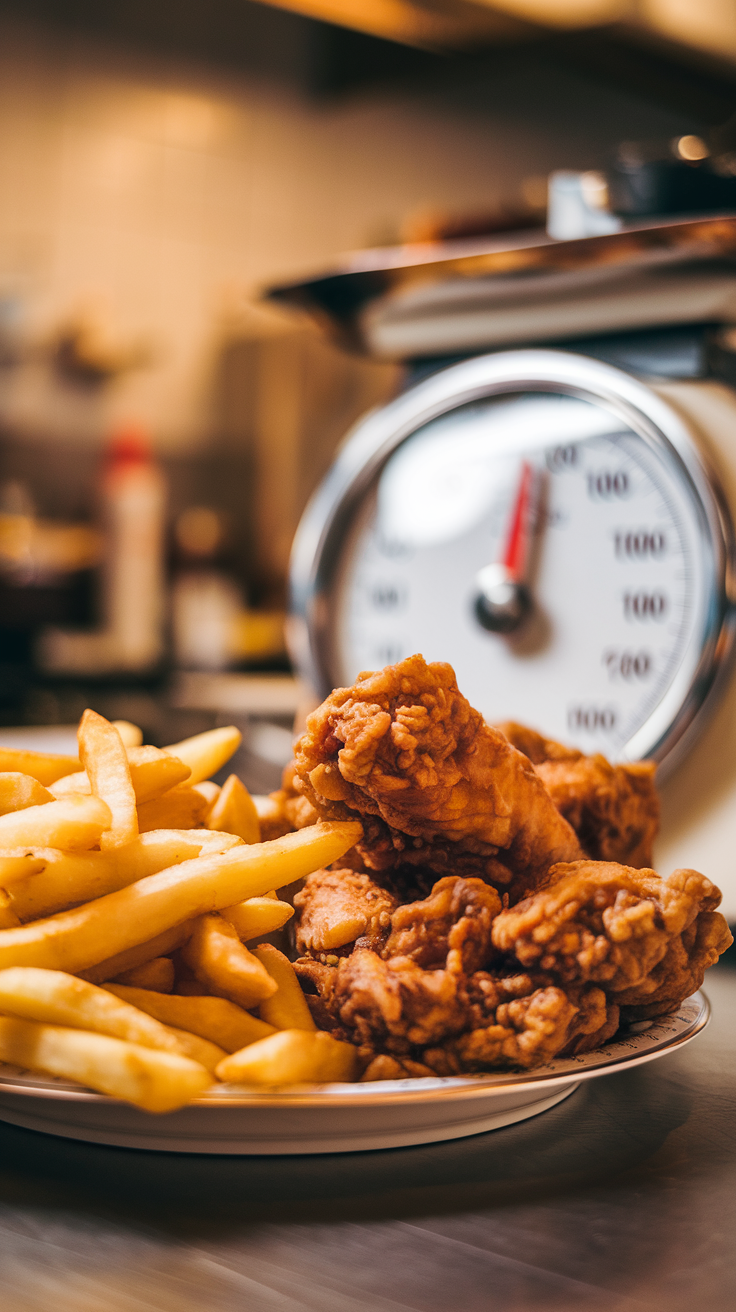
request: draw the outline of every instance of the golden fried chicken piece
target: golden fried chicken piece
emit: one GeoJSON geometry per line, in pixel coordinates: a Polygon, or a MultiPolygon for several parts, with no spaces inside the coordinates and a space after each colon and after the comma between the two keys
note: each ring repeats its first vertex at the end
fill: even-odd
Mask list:
{"type": "MultiPolygon", "coordinates": [[[[334,967],[304,958],[295,964],[301,979],[316,989],[322,1003],[320,1011],[358,1045],[387,1046],[390,1051],[406,1054],[412,1048],[435,1042],[468,1026],[470,1014],[480,1015],[477,999],[467,991],[467,978],[492,954],[491,926],[502,905],[496,891],[477,878],[468,880],[455,876],[438,881],[427,899],[395,908],[391,916],[391,932],[380,953],[358,945],[334,967]],[[439,969],[423,969],[430,964],[439,969]]],[[[481,988],[476,995],[482,1001],[485,996],[481,988]]]]}
{"type": "Polygon", "coordinates": [[[446,964],[453,965],[456,955],[462,970],[470,974],[485,964],[492,952],[491,939],[491,923],[501,910],[501,902],[497,892],[481,880],[446,877],[435,884],[427,899],[396,907],[391,917],[391,932],[380,954],[387,959],[398,957],[409,959],[426,969],[446,964]]]}
{"type": "Polygon", "coordinates": [[[335,967],[318,967],[320,963],[296,963],[298,973],[318,985],[327,1016],[333,1018],[332,1032],[369,1052],[377,1050],[397,1062],[370,1062],[363,1078],[378,1079],[427,1074],[452,1075],[469,1071],[518,1067],[531,1068],[550,1060],[562,1051],[584,1051],[611,1037],[618,1025],[618,1007],[609,1005],[602,989],[594,986],[573,986],[568,990],[524,975],[498,979],[483,971],[469,977],[452,968],[424,970],[405,957],[385,961],[369,949],[356,949],[335,967]]]}
{"type": "Polygon", "coordinates": [[[437,1074],[452,1075],[468,1071],[518,1066],[527,1068],[541,1064],[557,1056],[577,1055],[599,1046],[614,1035],[619,1025],[619,1007],[610,1003],[601,987],[587,985],[573,985],[563,989],[552,978],[524,973],[508,977],[478,972],[467,981],[470,1028],[458,1038],[445,1043],[441,1048],[425,1049],[420,1059],[437,1074]]]}
{"type": "Polygon", "coordinates": [[[388,892],[374,883],[368,874],[342,868],[335,870],[319,870],[307,876],[303,889],[294,896],[296,915],[296,947],[299,954],[331,952],[361,938],[364,946],[382,947],[391,926],[391,914],[397,906],[396,899],[388,892]]]}
{"type": "Polygon", "coordinates": [[[540,1064],[563,1050],[584,1051],[611,1036],[618,1024],[618,1010],[598,987],[574,984],[565,989],[549,975],[518,972],[502,976],[477,968],[492,956],[491,926],[501,907],[497,892],[479,880],[450,877],[438,882],[427,899],[393,910],[391,933],[381,953],[359,946],[333,966],[306,958],[295,963],[298,975],[319,993],[313,1005],[317,1022],[375,1056],[364,1075],[364,1079],[383,1079],[540,1064]]]}
{"type": "Polygon", "coordinates": [[[549,761],[535,767],[558,809],[574,828],[584,849],[594,859],[619,862],[636,868],[650,867],[653,857],[652,847],[659,828],[659,800],[654,785],[655,763],[649,762],[613,766],[601,754],[569,762],[549,761]]]}
{"type": "Polygon", "coordinates": [[[449,1053],[456,1056],[462,1069],[469,1071],[511,1066],[532,1067],[550,1061],[566,1044],[577,1008],[559,987],[539,988],[528,996],[514,999],[497,1007],[494,1023],[467,1032],[449,1046],[449,1053]]]}
{"type": "Polygon", "coordinates": [[[369,949],[357,949],[340,961],[331,984],[331,996],[325,1000],[329,1009],[354,1043],[401,1053],[440,1042],[449,1036],[459,1034],[468,1024],[468,1006],[462,971],[450,969],[424,970],[406,957],[386,961],[369,949]]]}
{"type": "Polygon", "coordinates": [[[562,991],[575,1013],[569,1025],[564,1049],[565,1053],[584,1051],[611,1036],[618,1027],[619,1013],[618,1005],[609,1003],[603,990],[597,986],[585,984],[569,984],[563,987],[554,976],[543,972],[519,972],[513,975],[503,974],[503,968],[496,965],[495,972],[478,971],[467,980],[467,992],[471,1005],[470,1016],[473,1025],[479,1030],[494,1020],[508,1025],[515,1016],[522,1016],[525,1009],[511,1005],[551,989],[562,991]]]}
{"type": "Polygon", "coordinates": [[[536,766],[552,760],[574,760],[583,754],[577,750],[557,742],[524,725],[514,721],[497,722],[494,726],[501,733],[536,766]]]}
{"type": "Polygon", "coordinates": [[[370,1082],[382,1080],[392,1080],[406,1078],[419,1078],[434,1077],[437,1073],[428,1066],[406,1057],[400,1058],[386,1054],[379,1054],[371,1060],[361,1077],[361,1082],[370,1082]]]}
{"type": "Polygon", "coordinates": [[[577,992],[568,988],[565,992],[569,999],[574,999],[578,1008],[569,1032],[566,1044],[558,1055],[563,1056],[577,1056],[600,1047],[611,1039],[619,1028],[620,1020],[620,1008],[617,1002],[612,1002],[602,989],[592,986],[587,986],[577,992]]]}
{"type": "Polygon", "coordinates": [[[554,862],[579,857],[580,848],[574,832],[555,807],[528,759],[514,748],[499,731],[489,727],[459,692],[452,667],[444,663],[427,664],[419,654],[376,673],[361,674],[353,687],[335,690],[307,720],[307,729],[296,745],[296,770],[303,794],[325,819],[359,815],[364,824],[364,838],[357,848],[367,867],[378,870],[402,863],[418,863],[440,874],[448,872],[480,876],[503,887],[516,881],[521,889],[533,887],[554,862]]]}
{"type": "Polygon", "coordinates": [[[506,722],[496,726],[533,764],[557,808],[575,830],[585,851],[593,859],[619,862],[637,868],[652,866],[652,843],[659,829],[659,800],[654,781],[656,763],[649,761],[612,766],[602,754],[587,756],[576,749],[564,746],[514,722],[506,722]]]}
{"type": "Polygon", "coordinates": [[[670,949],[702,912],[714,912],[720,901],[720,890],[695,870],[677,870],[665,881],[651,869],[638,870],[613,863],[581,861],[554,866],[543,889],[501,913],[494,921],[491,940],[499,952],[511,954],[526,968],[549,972],[559,983],[592,982],[602,985],[610,998],[619,1003],[619,995],[635,996],[670,949]]]}
{"type": "Polygon", "coordinates": [[[663,958],[640,984],[615,995],[628,1020],[642,1020],[665,1014],[702,986],[705,972],[733,942],[733,937],[723,916],[718,911],[701,911],[692,924],[671,942],[663,958]]]}

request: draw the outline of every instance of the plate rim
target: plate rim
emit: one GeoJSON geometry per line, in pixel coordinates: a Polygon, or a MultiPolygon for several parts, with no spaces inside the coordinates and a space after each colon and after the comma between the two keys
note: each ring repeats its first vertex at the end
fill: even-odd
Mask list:
{"type": "MultiPolygon", "coordinates": [[[[281,1108],[371,1108],[443,1101],[463,1102],[490,1096],[496,1091],[507,1096],[534,1088],[542,1090],[597,1077],[644,1064],[674,1051],[695,1039],[710,1024],[712,1009],[707,994],[701,989],[682,1000],[675,1011],[690,1001],[697,1003],[700,1011],[685,1030],[631,1056],[621,1054],[591,1065],[551,1074],[542,1067],[535,1071],[433,1078],[431,1089],[416,1079],[378,1081],[366,1083],[294,1086],[290,1091],[258,1090],[222,1095],[217,1093],[192,1100],[179,1110],[196,1109],[219,1110],[281,1108]]],[[[84,1088],[50,1084],[16,1083],[21,1077],[5,1076],[0,1068],[0,1097],[21,1095],[43,1100],[126,1107],[131,1105],[125,1100],[84,1088]]],[[[234,1091],[244,1086],[232,1085],[234,1091]]],[[[652,1018],[653,1025],[661,1018],[652,1018]]],[[[622,1042],[614,1039],[609,1045],[622,1042]]]]}

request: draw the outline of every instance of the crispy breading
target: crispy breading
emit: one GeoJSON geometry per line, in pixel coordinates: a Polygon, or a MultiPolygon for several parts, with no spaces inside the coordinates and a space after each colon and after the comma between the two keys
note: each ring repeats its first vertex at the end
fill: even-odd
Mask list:
{"type": "Polygon", "coordinates": [[[532,763],[557,808],[573,827],[586,853],[593,859],[619,862],[637,868],[651,866],[653,842],[659,829],[659,801],[654,780],[656,764],[652,761],[613,765],[602,755],[585,756],[582,752],[546,738],[525,726],[512,722],[505,722],[496,726],[532,763]]]}
{"type": "Polygon", "coordinates": [[[295,964],[301,981],[317,990],[328,1027],[335,1028],[356,1044],[401,1054],[428,1043],[437,1043],[466,1027],[474,1001],[467,991],[466,965],[472,968],[491,951],[490,933],[493,916],[501,908],[497,892],[480,881],[453,877],[438,881],[428,899],[393,910],[390,936],[381,953],[357,946],[335,966],[303,958],[295,964]],[[431,959],[440,969],[425,969],[409,955],[387,957],[389,948],[398,944],[421,960],[431,959]]]}
{"type": "Polygon", "coordinates": [[[578,991],[566,990],[567,997],[575,1000],[578,1010],[569,1031],[567,1041],[559,1056],[580,1055],[603,1045],[617,1032],[620,1022],[620,1008],[617,1002],[612,1002],[601,988],[593,986],[586,986],[578,991]]]}
{"type": "Polygon", "coordinates": [[[438,1074],[451,1075],[474,1070],[519,1066],[529,1068],[563,1055],[577,1055],[605,1043],[619,1028],[619,1007],[610,1002],[601,988],[590,985],[574,985],[563,988],[551,976],[523,973],[505,977],[479,971],[466,983],[469,1003],[469,1030],[440,1048],[424,1050],[421,1059],[438,1074]]]}
{"type": "MultiPolygon", "coordinates": [[[[315,1005],[314,998],[318,997],[320,1001],[320,1012],[331,1005],[336,968],[334,964],[328,964],[316,957],[309,955],[299,958],[294,962],[295,969],[311,1006],[315,1005]]],[[[331,1023],[335,1023],[335,1017],[329,1012],[329,1022],[322,1027],[329,1028],[331,1023]]]]}
{"type": "Polygon", "coordinates": [[[611,1037],[618,1025],[618,1007],[609,1004],[602,989],[592,986],[564,988],[523,974],[506,979],[483,972],[470,976],[453,969],[424,970],[405,957],[385,961],[369,949],[356,949],[335,967],[313,968],[320,963],[297,963],[298,973],[318,986],[335,1035],[390,1058],[389,1062],[370,1063],[363,1078],[378,1079],[435,1074],[452,1075],[475,1070],[538,1066],[564,1051],[583,1052],[611,1037]]]}
{"type": "Polygon", "coordinates": [[[365,946],[382,946],[391,926],[391,914],[397,906],[396,899],[372,880],[368,874],[355,872],[345,867],[335,870],[320,870],[308,875],[303,889],[294,896],[296,939],[297,951],[301,954],[308,952],[330,952],[361,939],[365,946]]]}
{"type": "Polygon", "coordinates": [[[346,1038],[367,1051],[391,1057],[389,1062],[370,1062],[364,1078],[377,1079],[434,1073],[454,1074],[469,1070],[541,1064],[562,1050],[583,1051],[610,1036],[618,1025],[618,1008],[609,1005],[601,988],[574,984],[565,989],[550,974],[521,972],[503,974],[477,968],[494,956],[490,931],[501,905],[497,893],[481,881],[450,877],[438,882],[427,899],[393,910],[390,935],[380,953],[358,946],[335,966],[305,958],[295,964],[301,980],[319,994],[313,1015],[337,1037],[346,1038]]]}
{"type": "Polygon", "coordinates": [[[427,664],[418,654],[376,673],[361,674],[353,687],[335,690],[307,720],[307,729],[296,745],[295,763],[303,794],[324,818],[360,816],[364,824],[364,839],[357,847],[367,867],[378,870],[402,863],[418,863],[438,873],[478,875],[501,887],[520,881],[520,887],[533,887],[555,861],[575,859],[582,852],[573,830],[559,813],[527,758],[511,746],[503,734],[487,725],[458,690],[452,667],[444,663],[427,664]]]}
{"type": "Polygon", "coordinates": [[[401,1054],[410,1053],[412,1049],[441,1042],[449,1036],[460,1034],[467,1024],[467,1003],[462,972],[448,969],[424,970],[406,957],[385,961],[372,950],[356,948],[351,955],[340,961],[332,980],[328,1007],[354,1043],[368,1045],[401,1054]]]}
{"type": "Polygon", "coordinates": [[[361,1082],[370,1082],[382,1080],[392,1080],[404,1078],[423,1078],[435,1076],[436,1072],[428,1066],[405,1057],[399,1058],[385,1054],[380,1054],[373,1057],[361,1077],[361,1082]]]}
{"type": "Polygon", "coordinates": [[[495,723],[494,727],[499,731],[536,766],[550,760],[574,760],[583,754],[576,749],[569,747],[545,736],[527,726],[514,721],[504,721],[495,723]]]}
{"type": "Polygon", "coordinates": [[[601,754],[571,762],[550,761],[535,767],[557,808],[575,830],[585,851],[594,859],[619,862],[636,868],[651,867],[653,843],[659,828],[659,802],[654,786],[655,763],[651,762],[612,766],[601,754]]]}
{"type": "Polygon", "coordinates": [[[386,959],[397,957],[408,958],[425,969],[454,963],[456,953],[462,970],[470,974],[485,964],[491,954],[491,928],[494,917],[501,911],[501,902],[497,892],[481,880],[447,876],[435,884],[428,898],[397,907],[390,918],[391,932],[381,954],[386,959]]]}
{"type": "Polygon", "coordinates": [[[694,870],[677,870],[665,881],[651,869],[637,870],[614,863],[581,861],[552,867],[547,884],[535,894],[504,911],[494,921],[491,940],[498,951],[512,955],[526,968],[550,972],[563,984],[588,981],[603,985],[609,996],[640,987],[667,952],[673,940],[684,933],[702,911],[714,911],[720,901],[720,892],[711,882],[694,870]]]}
{"type": "Polygon", "coordinates": [[[499,1006],[494,1023],[470,1031],[459,1038],[450,1047],[450,1052],[455,1054],[464,1070],[478,1070],[508,1066],[532,1067],[550,1060],[565,1046],[577,1008],[559,987],[545,987],[537,990],[527,997],[517,998],[499,1006]]]}
{"type": "Polygon", "coordinates": [[[365,1078],[374,1079],[434,1073],[448,1076],[474,1070],[537,1066],[557,1055],[578,1055],[603,1045],[617,1031],[621,1007],[627,1019],[644,1019],[670,1010],[701,985],[704,972],[733,941],[723,918],[716,910],[720,892],[699,873],[683,869],[664,881],[651,870],[639,871],[611,863],[578,862],[554,868],[544,889],[512,908],[498,911],[497,893],[477,880],[447,878],[437,882],[428,898],[393,910],[390,935],[379,952],[360,946],[333,965],[305,958],[295,964],[302,983],[317,992],[310,1000],[318,1025],[374,1054],[396,1058],[397,1067],[370,1060],[365,1078]]]}
{"type": "Polygon", "coordinates": [[[642,1020],[664,1014],[676,1007],[687,997],[701,987],[705,972],[733,942],[733,937],[721,912],[705,910],[701,912],[690,926],[672,940],[663,958],[639,985],[618,994],[617,998],[627,1020],[642,1020]]]}

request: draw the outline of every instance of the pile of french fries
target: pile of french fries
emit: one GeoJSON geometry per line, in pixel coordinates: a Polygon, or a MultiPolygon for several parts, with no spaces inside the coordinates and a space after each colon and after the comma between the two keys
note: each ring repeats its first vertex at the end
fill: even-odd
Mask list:
{"type": "Polygon", "coordinates": [[[261,843],[256,803],[234,773],[221,788],[209,780],[235,753],[242,737],[234,727],[216,729],[162,749],[143,745],[140,730],[126,722],[111,722],[87,709],[78,728],[79,758],[0,748],[0,1061],[77,1082],[152,1112],[171,1112],[218,1082],[263,1086],[351,1080],[357,1076],[356,1049],[316,1029],[290,960],[271,943],[252,944],[284,926],[294,912],[276,891],[339,858],[360,838],[358,823],[323,823],[261,843]]]}

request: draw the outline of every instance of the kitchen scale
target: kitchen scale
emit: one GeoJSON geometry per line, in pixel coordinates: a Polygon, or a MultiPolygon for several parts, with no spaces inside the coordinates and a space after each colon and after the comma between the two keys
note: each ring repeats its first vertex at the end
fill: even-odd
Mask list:
{"type": "Polygon", "coordinates": [[[556,243],[543,236],[419,249],[365,254],[335,272],[273,293],[329,317],[343,338],[377,354],[413,357],[416,381],[392,402],[366,416],[348,436],[302,519],[292,554],[293,648],[298,667],[318,695],[415,652],[453,664],[461,690],[490,722],[511,719],[614,762],[656,758],[664,791],[659,866],[697,865],[725,889],[727,912],[736,919],[736,698],[732,658],[735,628],[736,394],[728,323],[736,320],[736,218],[724,215],[649,224],[600,237],[556,243]]]}

